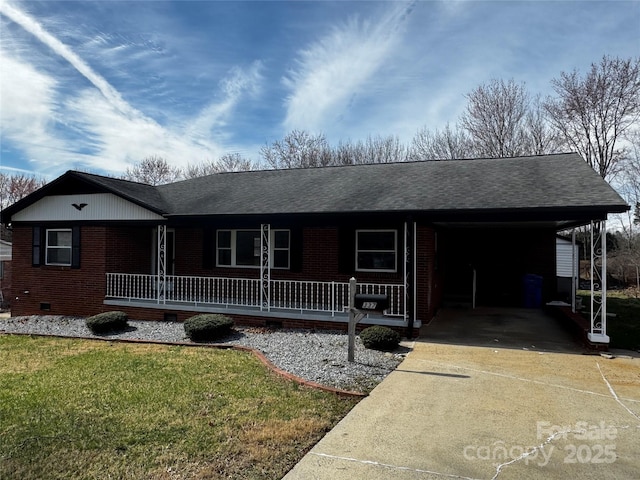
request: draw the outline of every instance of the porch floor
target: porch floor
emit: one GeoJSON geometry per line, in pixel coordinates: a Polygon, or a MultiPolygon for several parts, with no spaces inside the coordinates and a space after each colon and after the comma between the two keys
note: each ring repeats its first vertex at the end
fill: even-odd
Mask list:
{"type": "MultiPolygon", "coordinates": [[[[262,310],[258,307],[242,306],[231,306],[208,304],[196,304],[184,302],[171,302],[159,303],[155,300],[133,300],[105,299],[103,304],[113,306],[156,309],[166,311],[192,311],[196,313],[220,313],[228,315],[243,315],[279,319],[287,319],[332,322],[343,324],[348,324],[348,316],[346,312],[333,314],[329,312],[313,311],[304,311],[271,307],[270,311],[262,310]]],[[[393,326],[406,326],[402,317],[380,315],[371,313],[361,320],[361,324],[371,324],[393,326]]],[[[415,328],[420,328],[422,324],[418,319],[414,324],[415,328]]]]}

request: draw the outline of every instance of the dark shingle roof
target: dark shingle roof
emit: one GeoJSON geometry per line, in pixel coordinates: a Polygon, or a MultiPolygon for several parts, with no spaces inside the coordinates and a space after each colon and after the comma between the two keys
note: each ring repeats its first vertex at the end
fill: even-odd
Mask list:
{"type": "Polygon", "coordinates": [[[89,183],[99,186],[117,195],[127,199],[158,213],[168,213],[170,210],[161,195],[157,187],[142,183],[134,182],[126,180],[80,172],[73,172],[77,177],[85,180],[89,183]]]}
{"type": "Polygon", "coordinates": [[[605,182],[576,154],[553,155],[499,159],[485,159],[393,163],[305,169],[279,170],[218,174],[157,187],[174,215],[233,215],[354,212],[515,210],[572,207],[592,207],[605,208],[611,211],[624,211],[627,207],[621,197],[605,182]]]}
{"type": "Polygon", "coordinates": [[[170,210],[156,187],[149,185],[135,182],[76,171],[69,171],[31,194],[10,206],[1,212],[1,218],[2,222],[8,223],[12,215],[48,195],[62,195],[72,193],[84,193],[107,192],[112,193],[159,214],[168,214],[170,210]]]}
{"type": "Polygon", "coordinates": [[[303,169],[271,170],[217,174],[155,187],[139,183],[79,172],[69,172],[2,212],[5,219],[45,195],[58,194],[87,186],[95,190],[111,192],[157,213],[169,216],[218,215],[257,215],[379,212],[467,213],[482,212],[521,212],[583,208],[603,213],[625,212],[628,207],[622,198],[577,154],[552,155],[509,158],[389,163],[303,169]]]}

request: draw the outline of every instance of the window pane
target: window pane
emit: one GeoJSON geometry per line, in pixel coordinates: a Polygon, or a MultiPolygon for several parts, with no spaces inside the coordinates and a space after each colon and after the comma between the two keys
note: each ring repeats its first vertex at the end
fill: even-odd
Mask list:
{"type": "Polygon", "coordinates": [[[53,264],[70,265],[71,263],[71,248],[49,248],[47,251],[47,263],[53,264]]]}
{"type": "Polygon", "coordinates": [[[273,253],[273,268],[289,268],[289,250],[275,250],[273,253]]]}
{"type": "Polygon", "coordinates": [[[236,265],[249,266],[260,265],[260,232],[256,231],[238,231],[236,234],[236,265]],[[258,247],[256,250],[256,244],[258,247]]]}
{"type": "Polygon", "coordinates": [[[289,231],[275,231],[274,236],[274,248],[289,248],[289,231]]]}
{"type": "Polygon", "coordinates": [[[218,233],[218,240],[217,244],[219,248],[231,248],[231,231],[227,231],[219,230],[218,233]]]}
{"type": "Polygon", "coordinates": [[[56,231],[48,230],[48,246],[71,246],[72,238],[71,231],[56,231]]]}
{"type": "Polygon", "coordinates": [[[231,265],[231,250],[229,249],[219,249],[218,252],[218,265],[231,265]]]}
{"type": "Polygon", "coordinates": [[[395,270],[395,253],[359,252],[358,255],[358,269],[377,270],[395,270]]]}
{"type": "Polygon", "coordinates": [[[395,232],[358,232],[358,250],[379,250],[395,251],[395,232]]]}

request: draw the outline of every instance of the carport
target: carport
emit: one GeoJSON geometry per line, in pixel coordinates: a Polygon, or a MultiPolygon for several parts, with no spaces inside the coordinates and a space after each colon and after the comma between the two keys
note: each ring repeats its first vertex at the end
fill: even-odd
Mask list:
{"type": "MultiPolygon", "coordinates": [[[[606,331],[606,243],[604,239],[608,212],[618,211],[627,207],[589,208],[569,207],[552,211],[543,209],[524,212],[509,212],[507,208],[499,213],[489,212],[484,216],[476,215],[473,221],[461,220],[437,223],[438,241],[437,263],[442,284],[442,308],[468,308],[473,318],[475,309],[491,307],[539,309],[546,305],[562,308],[569,308],[576,313],[575,299],[578,282],[577,276],[572,279],[571,303],[564,302],[557,290],[556,271],[556,238],[558,232],[570,232],[573,247],[575,247],[575,232],[578,227],[588,226],[590,261],[591,295],[589,309],[590,328],[587,334],[589,342],[605,344],[610,343],[606,331]]],[[[481,322],[466,327],[477,330],[483,328],[481,322]]],[[[577,272],[578,258],[574,258],[572,271],[577,272]]],[[[511,328],[512,334],[517,334],[517,329],[511,328]]],[[[540,335],[546,335],[545,330],[540,329],[540,335]]]]}
{"type": "MultiPolygon", "coordinates": [[[[527,228],[520,223],[485,226],[449,225],[438,232],[443,246],[440,252],[439,264],[443,266],[445,305],[450,304],[473,306],[486,306],[519,307],[524,306],[524,296],[523,281],[526,275],[536,275],[546,279],[555,278],[555,231],[553,227],[543,228],[527,228]]],[[[554,282],[547,281],[542,283],[543,293],[542,298],[553,299],[556,291],[554,282]]]]}

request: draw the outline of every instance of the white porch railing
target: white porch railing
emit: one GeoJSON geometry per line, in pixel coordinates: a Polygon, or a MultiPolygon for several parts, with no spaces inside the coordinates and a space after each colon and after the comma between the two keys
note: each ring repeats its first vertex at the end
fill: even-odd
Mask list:
{"type": "MultiPolygon", "coordinates": [[[[158,276],[152,275],[117,273],[106,273],[106,298],[130,301],[154,301],[158,303],[183,303],[197,306],[210,305],[248,307],[266,309],[261,304],[261,279],[252,279],[219,277],[167,276],[163,299],[158,296],[158,276]]],[[[268,309],[278,309],[327,313],[333,315],[344,312],[349,300],[349,284],[345,282],[329,282],[282,280],[270,280],[270,301],[268,309]]],[[[358,283],[358,293],[389,295],[390,307],[385,314],[389,316],[405,317],[404,286],[400,284],[388,284],[358,283]]]]}

